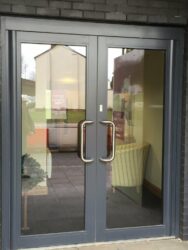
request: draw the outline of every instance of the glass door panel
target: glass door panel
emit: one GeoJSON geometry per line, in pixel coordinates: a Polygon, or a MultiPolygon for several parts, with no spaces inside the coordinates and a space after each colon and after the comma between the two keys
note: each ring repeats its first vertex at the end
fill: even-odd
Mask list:
{"type": "Polygon", "coordinates": [[[21,217],[21,235],[29,235],[77,231],[85,230],[85,163],[82,162],[79,156],[79,152],[80,148],[78,131],[80,122],[86,119],[86,70],[87,58],[85,46],[70,46],[54,44],[43,44],[21,43],[21,87],[22,141],[21,170],[20,168],[22,186],[21,191],[22,198],[21,217]]]}
{"type": "MultiPolygon", "coordinates": [[[[165,52],[162,50],[150,50],[122,48],[108,48],[108,78],[107,83],[108,87],[107,92],[107,119],[113,122],[116,128],[115,139],[115,156],[114,160],[106,165],[106,228],[121,228],[130,227],[147,226],[163,224],[163,124],[164,102],[163,98],[164,94],[165,52]]],[[[107,146],[107,154],[110,155],[112,150],[112,129],[108,127],[107,146]]]]}

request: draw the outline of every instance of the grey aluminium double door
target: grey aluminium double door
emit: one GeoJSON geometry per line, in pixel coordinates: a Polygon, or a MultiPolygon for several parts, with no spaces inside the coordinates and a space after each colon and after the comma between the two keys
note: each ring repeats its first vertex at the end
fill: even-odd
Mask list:
{"type": "Polygon", "coordinates": [[[11,57],[13,62],[10,82],[11,106],[11,138],[11,202],[12,206],[11,217],[11,236],[14,248],[32,247],[123,239],[171,235],[176,234],[176,217],[175,200],[172,192],[178,192],[173,185],[173,172],[176,168],[172,155],[178,142],[176,136],[171,136],[178,127],[175,121],[178,110],[177,100],[181,93],[175,91],[176,79],[173,79],[173,57],[178,57],[174,50],[174,45],[170,39],[150,38],[141,39],[127,36],[123,33],[116,38],[108,35],[82,34],[62,34],[21,31],[13,31],[10,39],[11,57]]]}

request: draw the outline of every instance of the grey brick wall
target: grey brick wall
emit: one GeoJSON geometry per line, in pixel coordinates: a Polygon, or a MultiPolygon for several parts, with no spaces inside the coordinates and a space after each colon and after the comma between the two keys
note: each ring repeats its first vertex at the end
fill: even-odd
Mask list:
{"type": "MultiPolygon", "coordinates": [[[[96,20],[108,22],[109,21],[117,22],[150,24],[173,25],[183,25],[187,26],[188,22],[188,0],[67,0],[63,1],[59,0],[0,0],[0,15],[11,15],[38,16],[60,18],[62,18],[96,20]]],[[[188,49],[186,48],[184,73],[184,82],[186,93],[184,100],[184,116],[182,132],[182,165],[181,194],[182,194],[181,201],[181,237],[184,239],[188,239],[188,49]]],[[[187,33],[186,47],[188,45],[188,31],[187,33]]],[[[1,81],[1,73],[0,75],[0,83],[1,81]]],[[[1,69],[1,62],[0,64],[0,71],[1,69]]]]}
{"type": "Polygon", "coordinates": [[[10,13],[34,16],[39,15],[45,16],[62,17],[76,18],[98,20],[125,21],[126,22],[158,23],[181,24],[186,24],[188,15],[187,9],[188,1],[184,0],[67,0],[63,1],[59,0],[0,0],[0,13],[10,13]]]}

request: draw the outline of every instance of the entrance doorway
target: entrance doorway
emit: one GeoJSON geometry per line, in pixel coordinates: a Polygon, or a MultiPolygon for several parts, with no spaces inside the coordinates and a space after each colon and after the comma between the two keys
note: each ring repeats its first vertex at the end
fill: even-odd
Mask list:
{"type": "MultiPolygon", "coordinates": [[[[88,54],[85,47],[78,43],[71,45],[72,38],[70,36],[70,44],[53,44],[21,43],[21,107],[22,127],[21,131],[22,139],[21,164],[21,191],[22,195],[21,208],[21,231],[23,235],[81,231],[85,229],[85,201],[92,203],[91,198],[92,194],[88,194],[86,190],[91,184],[90,178],[95,181],[91,189],[96,190],[97,178],[104,197],[96,197],[96,203],[102,204],[105,200],[106,219],[102,217],[107,228],[117,228],[158,225],[163,223],[163,191],[162,184],[163,166],[162,162],[163,150],[163,127],[165,60],[165,50],[149,50],[119,47],[114,38],[114,47],[109,47],[106,52],[108,60],[104,65],[108,66],[106,75],[105,66],[101,65],[104,80],[99,83],[98,90],[103,94],[102,103],[94,104],[97,95],[91,96],[87,101],[87,90],[90,91],[89,84],[87,80],[88,54]],[[92,103],[93,113],[98,113],[104,115],[105,121],[99,118],[97,134],[93,127],[98,122],[94,119],[86,120],[87,113],[91,113],[89,108],[92,103]],[[98,163],[93,164],[96,144],[100,145],[96,153],[101,156],[98,163]],[[86,176],[87,172],[86,168],[93,168],[92,176],[86,176]],[[91,138],[88,143],[87,136],[91,138]]],[[[97,84],[92,82],[92,93],[96,92],[97,84]]],[[[90,217],[95,217],[89,210],[90,217]]],[[[105,39],[100,40],[99,47],[105,39]]],[[[122,39],[122,44],[127,44],[122,39]]]]}
{"type": "Polygon", "coordinates": [[[174,127],[172,123],[172,112],[175,81],[172,80],[172,58],[173,46],[169,39],[139,38],[127,37],[122,32],[118,37],[106,35],[39,32],[29,31],[16,31],[11,41],[12,47],[11,54],[14,71],[11,81],[11,109],[14,122],[11,126],[12,140],[12,200],[12,223],[11,236],[13,240],[13,248],[33,247],[45,245],[67,244],[157,236],[174,235],[175,231],[171,217],[176,211],[170,205],[174,198],[172,193],[173,167],[171,154],[173,150],[172,135],[174,127]]]}

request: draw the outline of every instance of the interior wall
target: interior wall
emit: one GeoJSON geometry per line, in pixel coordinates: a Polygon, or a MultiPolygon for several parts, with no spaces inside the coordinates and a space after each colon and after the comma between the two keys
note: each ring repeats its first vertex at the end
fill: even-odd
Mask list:
{"type": "Polygon", "coordinates": [[[164,76],[164,52],[160,51],[155,51],[148,50],[145,51],[144,68],[144,106],[143,119],[144,123],[143,130],[144,140],[150,144],[150,148],[147,163],[146,173],[145,177],[147,181],[148,181],[155,186],[161,189],[162,183],[162,163],[163,141],[163,98],[164,76]]]}
{"type": "MultiPolygon", "coordinates": [[[[133,138],[133,141],[139,145],[146,143],[150,145],[149,148],[147,161],[144,167],[145,171],[144,178],[153,186],[161,190],[162,184],[162,179],[163,161],[162,157],[163,151],[163,110],[164,71],[165,55],[163,51],[155,50],[149,50],[133,49],[127,53],[116,58],[114,77],[114,81],[115,91],[117,91],[119,85],[127,86],[128,94],[126,94],[126,100],[130,102],[130,124],[126,123],[125,125],[124,134],[125,137],[129,136],[133,138]]],[[[114,93],[114,97],[118,94],[114,93]]],[[[125,99],[125,93],[123,95],[125,99]]],[[[126,110],[128,110],[127,106],[126,110]]]]}

